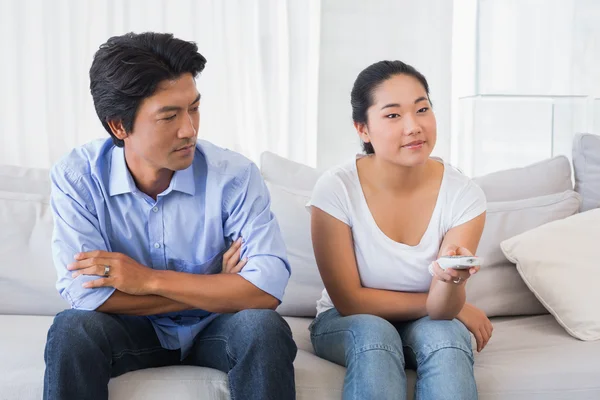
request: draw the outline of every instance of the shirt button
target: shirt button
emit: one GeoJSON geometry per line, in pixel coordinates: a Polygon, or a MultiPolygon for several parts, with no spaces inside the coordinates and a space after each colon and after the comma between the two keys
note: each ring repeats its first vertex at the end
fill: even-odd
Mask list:
{"type": "Polygon", "coordinates": [[[152,208],[152,211],[156,213],[157,211],[158,213],[158,206],[157,208],[156,206],[152,208]]]}
{"type": "Polygon", "coordinates": [[[154,242],[154,247],[157,249],[161,247],[160,243],[156,242],[155,244],[154,242]]]}

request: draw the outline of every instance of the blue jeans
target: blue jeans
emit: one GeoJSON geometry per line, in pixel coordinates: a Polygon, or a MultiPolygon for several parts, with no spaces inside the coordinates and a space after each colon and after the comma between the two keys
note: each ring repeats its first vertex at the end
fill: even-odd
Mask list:
{"type": "Polygon", "coordinates": [[[173,365],[191,365],[215,368],[227,373],[228,377],[231,399],[295,399],[295,384],[293,364],[297,350],[290,328],[280,315],[272,310],[246,310],[231,314],[220,314],[197,336],[189,356],[180,362],[180,351],[163,349],[151,323],[146,317],[115,315],[92,311],[66,310],[57,315],[48,333],[45,355],[44,399],[50,400],[61,399],[107,399],[109,379],[135,370],[173,365]]]}
{"type": "Polygon", "coordinates": [[[460,321],[432,320],[426,317],[413,321],[391,323],[384,319],[376,316],[363,314],[344,317],[340,315],[336,309],[330,309],[317,317],[310,326],[312,344],[317,355],[347,368],[343,392],[343,400],[386,399],[406,399],[406,380],[405,367],[417,370],[417,380],[415,394],[416,400],[469,400],[478,398],[473,369],[473,356],[469,331],[460,321]]]}

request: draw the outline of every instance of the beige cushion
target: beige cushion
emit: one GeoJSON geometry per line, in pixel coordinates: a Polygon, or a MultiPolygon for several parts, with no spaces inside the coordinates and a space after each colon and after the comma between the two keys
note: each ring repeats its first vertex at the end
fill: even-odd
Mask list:
{"type": "Polygon", "coordinates": [[[573,189],[573,185],[571,177],[571,166],[569,160],[564,156],[557,156],[524,167],[504,170],[478,177],[472,179],[484,190],[488,202],[494,202],[518,200],[558,193],[573,189]]]}
{"type": "Polygon", "coordinates": [[[570,335],[582,340],[600,340],[600,292],[598,288],[600,281],[600,265],[598,261],[598,249],[600,234],[600,208],[547,224],[502,242],[502,250],[511,261],[517,264],[517,269],[528,287],[570,335]]]}
{"type": "Polygon", "coordinates": [[[582,196],[582,202],[581,211],[585,211],[596,208],[600,208],[600,135],[585,134],[577,134],[574,139],[573,146],[573,161],[575,177],[575,190],[579,192],[582,196]]]}
{"type": "Polygon", "coordinates": [[[511,237],[549,222],[567,217],[576,213],[580,205],[580,196],[571,189],[562,193],[515,201],[497,202],[488,203],[487,218],[477,254],[484,258],[485,266],[481,268],[480,272],[471,278],[467,284],[467,301],[482,309],[489,316],[530,315],[542,314],[547,312],[523,282],[513,264],[504,255],[500,247],[500,242],[511,237]]]}

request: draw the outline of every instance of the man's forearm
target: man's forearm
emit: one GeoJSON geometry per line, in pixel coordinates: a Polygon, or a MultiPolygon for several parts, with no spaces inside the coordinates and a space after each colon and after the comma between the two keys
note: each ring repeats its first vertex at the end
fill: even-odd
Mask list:
{"type": "Polygon", "coordinates": [[[168,298],[155,295],[145,295],[139,296],[126,294],[116,289],[115,291],[96,311],[107,313],[144,316],[192,309],[193,307],[168,298]]]}
{"type": "Polygon", "coordinates": [[[177,302],[189,304],[195,308],[218,313],[231,313],[246,309],[274,309],[279,305],[279,301],[274,297],[260,289],[242,277],[236,274],[214,274],[208,275],[192,274],[170,271],[154,271],[151,279],[150,290],[153,294],[171,299],[177,302]]]}

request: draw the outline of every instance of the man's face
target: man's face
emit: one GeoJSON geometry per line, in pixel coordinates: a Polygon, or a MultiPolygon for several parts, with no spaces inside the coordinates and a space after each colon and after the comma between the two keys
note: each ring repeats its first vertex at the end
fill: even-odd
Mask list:
{"type": "Polygon", "coordinates": [[[160,82],[155,93],[141,102],[135,117],[133,129],[124,139],[126,154],[134,159],[158,171],[166,169],[172,171],[183,170],[190,166],[194,158],[195,146],[199,124],[199,110],[200,96],[196,88],[195,81],[191,74],[185,73],[176,79],[160,82]]]}

